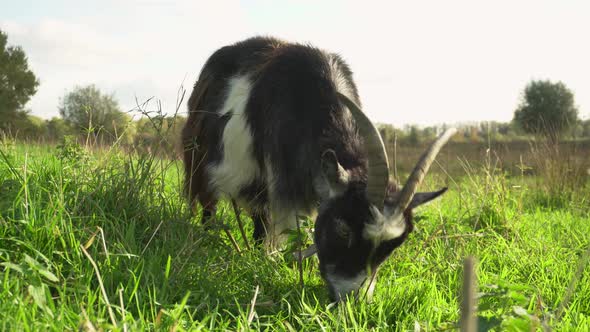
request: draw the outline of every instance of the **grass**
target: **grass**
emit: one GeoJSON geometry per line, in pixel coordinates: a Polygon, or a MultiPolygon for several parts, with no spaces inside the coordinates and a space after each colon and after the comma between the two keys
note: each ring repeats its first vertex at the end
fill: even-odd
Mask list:
{"type": "MultiPolygon", "coordinates": [[[[289,251],[268,255],[256,249],[245,250],[230,204],[220,203],[217,227],[206,231],[191,217],[181,194],[181,166],[179,162],[161,160],[147,154],[123,154],[117,150],[89,152],[70,142],[58,147],[5,143],[0,148],[0,330],[46,331],[93,330],[277,330],[281,331],[352,330],[447,330],[455,327],[460,315],[458,293],[461,288],[462,260],[470,254],[477,258],[480,329],[511,330],[543,329],[543,324],[560,331],[590,330],[590,268],[582,269],[590,242],[590,207],[581,203],[590,191],[587,185],[580,184],[576,200],[555,204],[534,186],[537,181],[523,176],[510,177],[492,167],[463,167],[465,176],[448,179],[440,174],[430,177],[427,186],[450,181],[450,191],[440,200],[420,210],[416,218],[416,230],[407,242],[391,256],[380,270],[372,303],[348,302],[337,307],[329,307],[327,292],[319,276],[316,257],[304,262],[305,288],[299,288],[299,270],[289,251]],[[227,224],[243,250],[238,255],[220,227],[227,224]]],[[[242,214],[248,233],[253,231],[248,216],[242,214]]]]}

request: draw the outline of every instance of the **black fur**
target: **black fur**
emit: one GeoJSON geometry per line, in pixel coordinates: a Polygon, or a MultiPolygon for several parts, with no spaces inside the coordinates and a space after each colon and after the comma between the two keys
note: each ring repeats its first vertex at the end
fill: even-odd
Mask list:
{"type": "MultiPolygon", "coordinates": [[[[261,176],[239,190],[237,199],[253,213],[255,239],[261,241],[270,222],[268,212],[275,208],[302,213],[310,212],[320,206],[315,235],[322,276],[326,278],[328,265],[333,273],[345,278],[357,276],[369,265],[375,269],[397,247],[403,243],[412,228],[410,211],[406,213],[407,230],[398,238],[375,245],[362,237],[365,224],[374,222],[366,192],[368,161],[362,138],[348,112],[338,100],[339,87],[346,89],[349,98],[360,105],[357,89],[350,69],[339,56],[308,45],[295,44],[268,37],[256,37],[219,49],[207,61],[189,100],[189,117],[182,136],[186,147],[185,156],[186,184],[191,202],[197,197],[211,216],[218,195],[210,186],[203,167],[218,164],[223,155],[222,134],[230,115],[220,117],[218,113],[227,97],[230,78],[247,75],[252,84],[250,95],[244,113],[253,138],[253,156],[260,170],[261,176]],[[332,150],[336,158],[328,158],[326,162],[338,162],[347,175],[336,197],[328,198],[325,193],[320,193],[316,180],[325,178],[323,171],[327,169],[336,170],[335,165],[322,166],[322,154],[332,150]],[[197,154],[203,161],[199,168],[194,161],[195,147],[189,143],[195,140],[202,143],[197,154]],[[273,184],[267,183],[269,173],[273,175],[273,184]]],[[[336,297],[333,285],[329,285],[332,297],[336,297]]]]}
{"type": "MultiPolygon", "coordinates": [[[[277,50],[255,77],[255,84],[246,110],[250,127],[254,136],[254,154],[260,165],[264,169],[264,159],[272,160],[272,172],[278,179],[273,198],[286,208],[305,209],[316,204],[318,199],[311,180],[318,175],[320,158],[322,152],[329,148],[333,149],[342,161],[345,169],[366,165],[366,157],[362,152],[362,141],[352,128],[343,128],[342,117],[343,110],[337,100],[336,89],[330,78],[330,70],[326,53],[308,46],[288,44],[277,50]]],[[[354,87],[352,80],[349,76],[349,84],[354,87]]]]}
{"type": "Polygon", "coordinates": [[[241,199],[245,200],[245,205],[255,208],[252,213],[252,219],[254,224],[253,239],[260,245],[266,234],[266,230],[268,226],[268,212],[266,206],[268,206],[268,191],[265,183],[259,180],[255,180],[250,185],[243,187],[240,191],[240,195],[241,199]]]}
{"type": "Polygon", "coordinates": [[[252,215],[252,219],[254,224],[253,237],[255,241],[257,244],[261,244],[263,239],[266,235],[266,228],[267,230],[268,217],[266,213],[262,212],[256,212],[252,215]]]}
{"type": "MultiPolygon", "coordinates": [[[[350,185],[346,193],[331,201],[329,205],[321,208],[320,213],[317,218],[314,236],[318,251],[318,257],[320,261],[320,272],[323,278],[327,279],[328,274],[336,275],[342,278],[353,278],[359,274],[368,273],[367,268],[371,271],[376,271],[381,263],[390,255],[393,250],[401,245],[413,229],[411,209],[406,211],[404,220],[406,228],[403,234],[397,238],[379,243],[376,247],[373,242],[363,237],[363,232],[366,225],[373,222],[373,216],[370,210],[370,204],[367,200],[363,183],[355,183],[350,185]]],[[[332,285],[328,285],[332,301],[339,300],[338,295],[332,285]]],[[[395,193],[390,190],[389,194],[395,193]]]]}
{"type": "MultiPolygon", "coordinates": [[[[330,76],[332,70],[329,61],[333,61],[353,92],[353,100],[360,105],[350,69],[339,56],[310,46],[288,43],[270,37],[255,37],[218,50],[207,61],[200,76],[200,81],[209,78],[209,85],[198,106],[191,107],[189,100],[189,117],[187,126],[194,122],[199,122],[198,129],[185,130],[183,141],[188,142],[196,136],[194,131],[202,131],[198,136],[207,137],[205,146],[200,147],[208,151],[202,165],[217,164],[222,156],[221,136],[226,122],[215,113],[222,106],[227,93],[229,79],[237,75],[247,74],[254,83],[246,110],[247,120],[254,138],[254,154],[261,170],[266,171],[265,159],[271,160],[272,172],[277,179],[275,190],[272,194],[274,202],[284,208],[308,210],[320,203],[311,180],[318,176],[321,153],[328,148],[335,151],[342,166],[349,170],[360,168],[357,174],[366,174],[367,163],[360,136],[343,118],[344,110],[337,99],[336,88],[330,76]]],[[[267,202],[263,200],[254,200],[255,208],[264,208],[267,202]]],[[[189,182],[191,172],[187,170],[185,182],[189,182]]],[[[248,193],[248,187],[241,192],[248,193]]]]}

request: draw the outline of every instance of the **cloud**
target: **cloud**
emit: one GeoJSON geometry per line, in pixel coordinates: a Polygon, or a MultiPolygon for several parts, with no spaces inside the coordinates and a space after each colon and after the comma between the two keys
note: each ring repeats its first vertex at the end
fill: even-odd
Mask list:
{"type": "Polygon", "coordinates": [[[136,102],[135,98],[152,98],[161,99],[164,110],[172,112],[176,107],[176,93],[181,84],[191,87],[202,65],[211,52],[222,45],[236,40],[235,24],[248,29],[239,8],[223,2],[216,2],[206,7],[199,6],[191,1],[180,2],[173,6],[163,1],[135,1],[105,2],[105,7],[109,11],[81,13],[70,18],[45,17],[36,21],[0,21],[0,28],[7,32],[10,44],[22,46],[28,56],[30,66],[41,82],[38,92],[28,106],[36,114],[46,118],[58,115],[57,109],[60,97],[77,86],[95,84],[105,92],[115,94],[123,109],[132,108],[136,102]]]}
{"type": "Polygon", "coordinates": [[[34,63],[61,68],[65,67],[69,68],[80,69],[103,65],[125,58],[126,54],[116,42],[92,27],[76,23],[61,21],[53,19],[45,19],[35,24],[26,24],[8,21],[2,24],[12,41],[21,45],[28,50],[29,59],[34,63]]]}
{"type": "Polygon", "coordinates": [[[590,113],[590,94],[585,90],[590,84],[590,66],[586,65],[590,49],[584,41],[590,24],[585,18],[584,3],[519,2],[501,1],[484,4],[467,1],[429,2],[373,2],[369,4],[353,1],[223,1],[107,0],[79,7],[58,1],[53,11],[37,7],[34,19],[16,19],[0,21],[0,27],[9,33],[9,43],[23,46],[34,71],[41,79],[41,87],[29,106],[34,113],[46,117],[57,114],[58,98],[77,85],[94,83],[105,92],[114,93],[124,109],[132,108],[136,98],[159,97],[166,112],[175,110],[178,86],[191,87],[207,57],[218,48],[253,35],[274,35],[285,39],[311,43],[322,48],[342,54],[353,70],[367,112],[374,120],[383,122],[428,124],[447,121],[496,119],[506,121],[510,119],[520,92],[531,78],[561,80],[574,91],[582,115],[590,113]]]}

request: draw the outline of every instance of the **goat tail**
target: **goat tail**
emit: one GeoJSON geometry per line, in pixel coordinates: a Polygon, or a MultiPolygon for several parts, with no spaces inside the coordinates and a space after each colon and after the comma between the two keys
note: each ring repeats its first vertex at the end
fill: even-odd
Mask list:
{"type": "Polygon", "coordinates": [[[202,187],[206,181],[202,163],[206,157],[207,136],[204,129],[204,122],[207,116],[205,108],[205,98],[209,85],[213,78],[205,69],[201,74],[198,80],[195,84],[187,103],[188,113],[187,121],[182,131],[182,141],[184,153],[185,178],[184,185],[184,193],[192,203],[203,189],[202,187]]]}

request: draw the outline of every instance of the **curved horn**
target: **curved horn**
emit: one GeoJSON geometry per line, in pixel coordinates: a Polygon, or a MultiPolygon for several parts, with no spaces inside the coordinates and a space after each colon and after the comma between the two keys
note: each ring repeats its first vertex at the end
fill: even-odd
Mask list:
{"type": "Polygon", "coordinates": [[[402,190],[400,194],[397,206],[400,210],[398,211],[404,211],[409,205],[418,187],[421,183],[439,151],[456,132],[456,128],[449,128],[428,148],[417,163],[402,190]]]}
{"type": "Polygon", "coordinates": [[[369,201],[377,207],[381,211],[383,207],[386,189],[389,179],[388,159],[384,144],[378,130],[368,118],[353,101],[346,96],[338,92],[338,97],[349,110],[355,120],[358,129],[365,141],[369,163],[367,186],[367,194],[369,201]]]}

